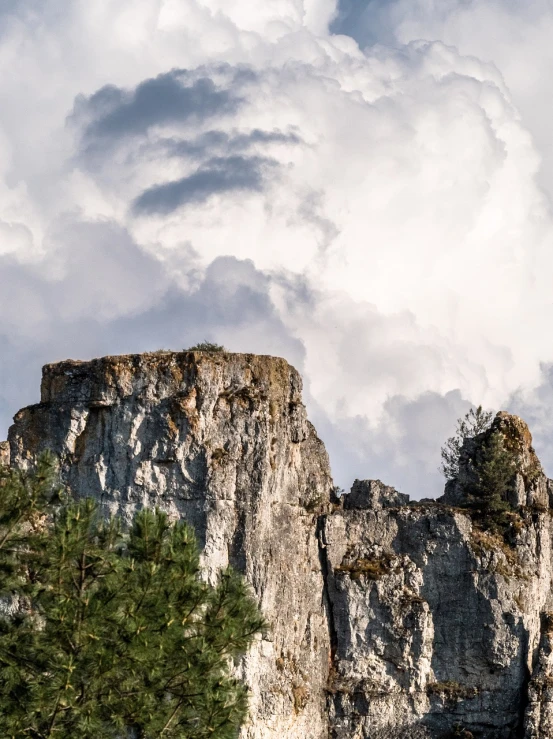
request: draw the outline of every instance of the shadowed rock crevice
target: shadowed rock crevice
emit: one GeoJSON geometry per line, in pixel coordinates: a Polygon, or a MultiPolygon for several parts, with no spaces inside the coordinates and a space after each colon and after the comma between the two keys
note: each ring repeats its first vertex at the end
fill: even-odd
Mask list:
{"type": "Polygon", "coordinates": [[[330,695],[332,691],[332,684],[333,664],[335,659],[338,646],[338,635],[336,626],[333,606],[329,590],[329,586],[331,581],[328,557],[327,552],[327,543],[325,539],[325,528],[326,516],[322,515],[317,517],[317,525],[316,534],[318,543],[319,559],[321,571],[323,578],[323,605],[327,622],[330,648],[329,659],[329,678],[327,688],[330,695]]]}

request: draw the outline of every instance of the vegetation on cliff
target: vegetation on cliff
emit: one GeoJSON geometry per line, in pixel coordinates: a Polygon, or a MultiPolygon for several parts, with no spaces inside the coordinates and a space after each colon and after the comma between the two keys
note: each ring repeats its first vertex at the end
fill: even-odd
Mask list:
{"type": "Polygon", "coordinates": [[[200,579],[198,547],[193,531],[184,522],[170,523],[163,513],[144,510],[137,514],[130,532],[123,534],[116,520],[104,521],[92,500],[72,501],[56,486],[53,459],[43,458],[32,475],[4,467],[0,475],[0,736],[12,739],[81,738],[185,739],[231,739],[246,716],[247,703],[246,687],[231,675],[231,663],[246,650],[264,622],[242,578],[230,569],[222,573],[215,587],[200,579]]]}
{"type": "Polygon", "coordinates": [[[470,511],[474,522],[481,528],[509,539],[514,530],[519,529],[521,525],[520,517],[516,509],[509,500],[509,490],[514,483],[520,464],[515,449],[511,448],[503,433],[492,425],[493,413],[484,411],[480,405],[477,409],[471,409],[464,417],[458,420],[456,434],[447,440],[441,450],[442,462],[441,470],[449,484],[454,484],[458,486],[462,494],[459,504],[470,511]]]}
{"type": "Polygon", "coordinates": [[[446,440],[441,450],[441,456],[442,462],[440,467],[440,471],[448,481],[452,481],[458,478],[460,470],[460,460],[462,448],[466,439],[471,439],[490,428],[493,416],[492,412],[483,411],[482,405],[475,409],[472,407],[464,417],[457,420],[456,431],[454,435],[446,440]]]}
{"type": "Polygon", "coordinates": [[[215,352],[225,352],[226,350],[224,346],[208,341],[204,341],[191,346],[184,351],[192,351],[215,352]]]}

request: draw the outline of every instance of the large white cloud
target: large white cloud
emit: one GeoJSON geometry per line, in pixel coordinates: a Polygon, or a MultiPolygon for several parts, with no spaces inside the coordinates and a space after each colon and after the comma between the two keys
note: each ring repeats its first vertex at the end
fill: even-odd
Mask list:
{"type": "Polygon", "coordinates": [[[38,363],[59,358],[155,348],[156,344],[178,349],[204,337],[224,342],[230,349],[284,354],[304,372],[311,413],[328,445],[339,482],[345,486],[355,476],[380,476],[416,495],[438,493],[439,445],[471,401],[498,407],[514,393],[530,395],[543,381],[542,366],[553,361],[553,351],[543,340],[552,316],[549,288],[552,228],[549,201],[540,186],[540,150],[518,105],[517,89],[497,61],[443,32],[455,8],[420,8],[428,23],[420,34],[406,4],[380,6],[379,21],[396,46],[376,45],[362,53],[353,40],[326,30],[337,9],[331,0],[272,0],[258,5],[240,0],[31,1],[4,5],[0,38],[0,101],[7,112],[0,123],[0,316],[4,352],[0,411],[4,419],[22,403],[34,400],[38,363]]]}
{"type": "MultiPolygon", "coordinates": [[[[542,156],[542,175],[539,182],[552,194],[553,190],[553,143],[549,122],[553,113],[552,81],[550,71],[553,60],[551,41],[553,30],[553,9],[549,0],[529,0],[523,3],[512,0],[452,0],[437,2],[426,0],[362,0],[356,5],[363,6],[355,20],[355,36],[362,45],[373,42],[380,37],[396,44],[403,44],[416,39],[439,40],[456,47],[462,54],[471,55],[494,64],[503,76],[527,127],[533,136],[542,156]]],[[[349,31],[348,15],[353,20],[351,8],[342,0],[343,11],[340,26],[349,31]]]]}

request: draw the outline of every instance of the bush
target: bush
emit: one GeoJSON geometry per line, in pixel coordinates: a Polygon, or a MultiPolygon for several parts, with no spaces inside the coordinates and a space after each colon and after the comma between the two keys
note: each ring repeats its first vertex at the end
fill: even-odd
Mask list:
{"type": "Polygon", "coordinates": [[[43,460],[33,476],[11,471],[2,477],[4,496],[0,496],[0,583],[6,604],[8,590],[12,605],[0,618],[0,736],[12,739],[99,739],[126,737],[177,739],[233,739],[247,712],[247,693],[243,684],[231,676],[229,664],[245,651],[264,623],[242,578],[230,569],[222,573],[216,586],[210,586],[200,578],[198,546],[193,532],[184,522],[170,523],[163,513],[144,510],[137,515],[130,532],[123,535],[116,520],[104,521],[91,499],[75,503],[55,496],[51,460],[43,460]]]}
{"type": "Polygon", "coordinates": [[[224,346],[214,343],[205,341],[197,344],[183,351],[191,351],[214,352],[225,352],[227,351],[224,346]]]}
{"type": "Polygon", "coordinates": [[[365,558],[361,557],[350,561],[346,558],[339,566],[335,568],[335,573],[348,573],[352,579],[359,579],[363,576],[370,580],[376,581],[383,577],[390,572],[391,565],[389,556],[384,555],[378,558],[365,558]]]}

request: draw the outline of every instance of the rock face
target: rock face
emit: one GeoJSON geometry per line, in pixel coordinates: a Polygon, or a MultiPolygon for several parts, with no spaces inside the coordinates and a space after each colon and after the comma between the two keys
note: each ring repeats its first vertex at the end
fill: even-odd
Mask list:
{"type": "Polygon", "coordinates": [[[542,614],[542,631],[538,654],[528,692],[528,706],[526,715],[525,734],[526,739],[537,739],[553,736],[553,618],[551,614],[542,614]]]}
{"type": "Polygon", "coordinates": [[[250,582],[272,629],[259,639],[238,668],[251,689],[251,717],[241,739],[443,739],[454,737],[490,739],[543,739],[553,737],[553,632],[551,488],[531,445],[531,436],[522,419],[500,412],[489,431],[464,444],[459,477],[440,501],[415,502],[379,481],[355,481],[350,494],[335,498],[325,450],[305,416],[299,375],[282,359],[241,354],[190,353],[109,357],[89,362],[65,362],[44,367],[41,402],[17,413],[1,458],[25,467],[46,447],[59,455],[63,480],[79,495],[95,496],[107,510],[129,519],[139,506],[156,505],[193,523],[202,546],[205,574],[212,578],[228,562],[242,571],[250,582]],[[512,508],[497,527],[487,525],[466,506],[476,458],[493,433],[498,433],[513,457],[512,474],[502,494],[512,508]]]}
{"type": "Polygon", "coordinates": [[[248,739],[327,737],[326,709],[324,688],[328,670],[329,642],[316,528],[316,513],[329,500],[331,481],[326,452],[307,419],[301,400],[301,377],[282,359],[245,355],[186,353],[112,357],[89,362],[65,362],[44,368],[40,404],[21,410],[9,432],[12,463],[23,465],[48,447],[60,458],[62,479],[79,495],[96,497],[110,512],[120,512],[127,520],[139,506],[157,506],[176,516],[183,516],[194,525],[203,550],[203,564],[210,577],[229,563],[240,569],[251,583],[272,629],[255,644],[240,669],[251,689],[251,721],[241,734],[248,739]]]}
{"type": "Polygon", "coordinates": [[[553,680],[550,635],[542,624],[553,624],[545,615],[551,606],[551,530],[547,481],[531,445],[531,436],[522,419],[500,412],[487,432],[464,446],[458,481],[439,502],[406,505],[405,497],[377,482],[356,483],[334,514],[325,518],[323,533],[328,563],[328,588],[333,613],[334,659],[330,685],[331,736],[337,739],[356,737],[468,736],[494,738],[521,736],[526,712],[527,737],[551,737],[553,710],[553,680]],[[487,530],[485,521],[473,517],[462,506],[475,473],[475,452],[497,431],[513,455],[513,473],[505,485],[504,496],[517,511],[506,531],[487,530]]]}
{"type": "Polygon", "coordinates": [[[411,506],[393,509],[341,510],[326,519],[324,533],[330,568],[329,588],[335,629],[335,658],[331,686],[332,736],[341,739],[352,737],[411,737],[415,728],[424,736],[441,737],[460,728],[477,737],[516,737],[523,721],[528,681],[540,640],[540,613],[548,607],[551,573],[550,531],[548,519],[528,520],[516,548],[510,549],[497,538],[476,529],[467,515],[441,505],[411,506]]]}

